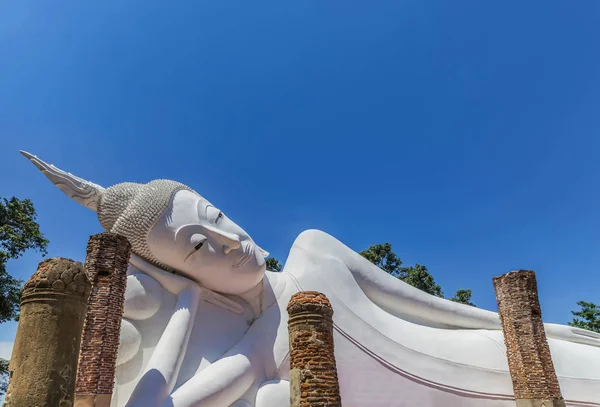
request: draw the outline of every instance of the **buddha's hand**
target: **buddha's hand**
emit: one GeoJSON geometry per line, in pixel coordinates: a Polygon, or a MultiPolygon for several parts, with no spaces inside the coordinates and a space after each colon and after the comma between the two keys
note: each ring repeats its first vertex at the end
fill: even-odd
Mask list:
{"type": "Polygon", "coordinates": [[[143,270],[143,272],[153,278],[165,289],[178,296],[184,291],[191,291],[199,296],[201,293],[201,286],[196,282],[184,276],[167,271],[146,262],[133,254],[131,256],[131,263],[139,269],[143,270]],[[139,262],[144,262],[143,268],[138,266],[139,262]]]}
{"type": "Polygon", "coordinates": [[[135,267],[154,279],[165,289],[180,297],[183,292],[190,293],[194,297],[218,306],[240,315],[244,313],[244,308],[238,303],[228,298],[223,295],[203,287],[198,283],[184,276],[173,273],[159,268],[146,262],[138,256],[132,254],[130,260],[135,267]]]}

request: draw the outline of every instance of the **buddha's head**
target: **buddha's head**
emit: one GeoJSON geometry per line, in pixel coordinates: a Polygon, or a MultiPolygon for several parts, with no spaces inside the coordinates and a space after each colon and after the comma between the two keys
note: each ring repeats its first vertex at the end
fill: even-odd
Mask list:
{"type": "Polygon", "coordinates": [[[72,199],[97,212],[100,223],[105,230],[126,236],[132,245],[132,252],[150,263],[167,270],[175,271],[192,279],[210,289],[227,294],[240,294],[254,287],[262,280],[266,268],[264,259],[268,254],[258,247],[246,232],[216,207],[186,185],[171,180],[155,180],[145,184],[131,183],[122,183],[108,188],[104,188],[66,173],[28,153],[21,152],[59,188],[72,199]]]}

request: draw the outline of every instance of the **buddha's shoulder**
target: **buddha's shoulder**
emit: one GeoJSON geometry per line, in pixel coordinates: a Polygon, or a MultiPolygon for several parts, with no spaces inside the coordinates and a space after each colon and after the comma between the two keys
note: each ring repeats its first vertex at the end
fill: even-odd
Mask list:
{"type": "Polygon", "coordinates": [[[320,230],[314,229],[309,229],[299,234],[292,245],[292,249],[297,248],[304,250],[311,253],[327,253],[331,254],[336,252],[352,250],[337,239],[329,234],[320,230]]]}
{"type": "Polygon", "coordinates": [[[288,257],[288,262],[298,263],[307,262],[314,266],[317,264],[323,265],[327,263],[330,267],[332,261],[347,265],[352,264],[358,261],[360,263],[365,261],[370,265],[366,259],[362,258],[359,254],[331,235],[319,230],[311,229],[303,232],[296,238],[293,244],[288,257]]]}

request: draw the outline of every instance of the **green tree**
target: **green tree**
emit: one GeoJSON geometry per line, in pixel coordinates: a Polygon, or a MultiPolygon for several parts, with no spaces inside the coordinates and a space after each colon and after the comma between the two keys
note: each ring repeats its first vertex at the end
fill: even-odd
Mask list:
{"type": "Polygon", "coordinates": [[[8,366],[9,362],[6,360],[0,358],[0,396],[6,393],[8,386],[8,366]]]}
{"type": "Polygon", "coordinates": [[[282,270],[282,266],[278,261],[277,259],[272,257],[268,257],[267,259],[266,257],[266,269],[273,272],[279,272],[282,270]]]}
{"type": "Polygon", "coordinates": [[[8,199],[0,197],[0,323],[8,321],[17,317],[21,290],[22,282],[10,276],[6,270],[7,260],[20,258],[26,251],[31,249],[38,250],[45,256],[47,252],[48,241],[40,231],[36,221],[37,215],[32,202],[27,199],[21,200],[14,197],[8,199]]]}
{"type": "Polygon", "coordinates": [[[459,289],[461,290],[457,290],[455,294],[450,300],[459,303],[476,307],[476,305],[475,304],[471,302],[472,290],[470,289],[459,289]]]}
{"type": "MultiPolygon", "coordinates": [[[[36,221],[37,215],[32,202],[27,199],[21,200],[14,197],[9,199],[0,197],[0,323],[6,322],[13,319],[18,320],[21,291],[23,282],[12,277],[6,270],[7,260],[20,258],[27,250],[34,249],[46,256],[48,241],[40,231],[36,221]]],[[[0,359],[0,395],[6,392],[8,368],[8,361],[0,359]]]]}
{"type": "Polygon", "coordinates": [[[570,311],[575,317],[568,325],[600,333],[600,307],[594,303],[583,301],[578,301],[577,305],[581,307],[581,311],[570,311]]]}
{"type": "Polygon", "coordinates": [[[443,298],[443,294],[441,286],[435,283],[433,276],[428,272],[427,267],[417,263],[415,266],[403,267],[398,278],[407,283],[429,294],[443,298]]]}
{"type": "Polygon", "coordinates": [[[398,277],[400,273],[402,262],[400,258],[392,251],[392,246],[388,242],[383,244],[378,244],[372,245],[366,250],[360,252],[360,255],[364,257],[371,262],[391,275],[398,277]]]}
{"type": "Polygon", "coordinates": [[[414,266],[402,267],[402,262],[400,257],[392,251],[392,247],[390,243],[372,245],[367,249],[359,254],[383,270],[405,282],[428,293],[439,297],[443,297],[443,293],[440,285],[436,284],[434,279],[425,266],[418,264],[414,266]]]}

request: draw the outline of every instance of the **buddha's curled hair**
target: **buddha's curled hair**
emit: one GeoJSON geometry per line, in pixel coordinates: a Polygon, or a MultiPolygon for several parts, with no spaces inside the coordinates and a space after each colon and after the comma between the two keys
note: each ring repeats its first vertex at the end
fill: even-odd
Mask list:
{"type": "Polygon", "coordinates": [[[98,219],[105,230],[127,237],[132,246],[132,251],[139,256],[152,263],[162,268],[169,269],[163,264],[151,253],[147,243],[148,232],[168,207],[175,193],[181,190],[195,191],[185,185],[175,181],[167,180],[154,180],[145,184],[131,183],[121,183],[106,189],[99,200],[98,211],[98,219]]]}

